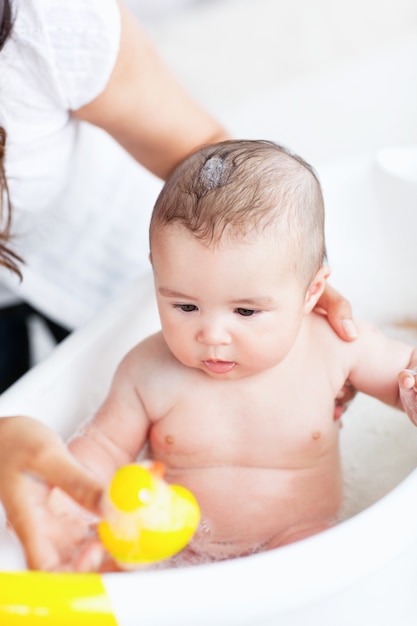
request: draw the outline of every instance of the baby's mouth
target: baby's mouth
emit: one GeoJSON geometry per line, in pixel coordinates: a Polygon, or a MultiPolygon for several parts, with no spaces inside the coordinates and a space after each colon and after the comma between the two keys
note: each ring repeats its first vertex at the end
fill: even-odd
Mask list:
{"type": "Polygon", "coordinates": [[[225,374],[233,370],[236,365],[236,362],[232,362],[217,360],[206,360],[202,362],[208,370],[213,373],[218,374],[225,374]]]}

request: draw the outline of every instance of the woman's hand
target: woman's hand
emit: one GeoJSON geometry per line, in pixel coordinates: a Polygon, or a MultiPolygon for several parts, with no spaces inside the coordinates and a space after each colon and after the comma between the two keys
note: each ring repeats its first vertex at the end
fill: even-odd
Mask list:
{"type": "Polygon", "coordinates": [[[414,353],[408,368],[401,371],[398,375],[399,396],[401,407],[406,413],[410,420],[415,425],[417,425],[417,359],[414,353]]]}
{"type": "Polygon", "coordinates": [[[325,289],[317,304],[315,311],[327,315],[329,323],[340,338],[346,341],[351,341],[357,338],[357,333],[355,325],[352,318],[352,310],[348,301],[344,298],[332,287],[327,283],[325,289]]]}
{"type": "Polygon", "coordinates": [[[5,509],[7,520],[21,541],[29,568],[48,570],[63,569],[73,556],[74,545],[84,541],[86,533],[91,521],[84,515],[80,515],[80,509],[54,486],[59,488],[85,509],[98,515],[103,491],[103,486],[76,462],[68,451],[60,437],[53,431],[41,423],[28,417],[17,416],[0,418],[0,499],[5,509]]]}

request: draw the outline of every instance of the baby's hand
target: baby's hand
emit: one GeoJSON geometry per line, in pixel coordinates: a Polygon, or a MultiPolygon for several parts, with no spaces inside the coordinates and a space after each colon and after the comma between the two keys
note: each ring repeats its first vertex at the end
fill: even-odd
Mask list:
{"type": "Polygon", "coordinates": [[[417,426],[417,368],[412,369],[405,369],[400,371],[397,378],[398,382],[400,399],[404,410],[412,422],[417,426]]]}

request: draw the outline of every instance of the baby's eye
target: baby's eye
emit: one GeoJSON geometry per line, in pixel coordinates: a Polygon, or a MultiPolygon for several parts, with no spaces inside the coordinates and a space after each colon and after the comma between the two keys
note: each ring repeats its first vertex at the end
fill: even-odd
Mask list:
{"type": "Polygon", "coordinates": [[[184,312],[192,312],[198,310],[198,308],[196,305],[190,304],[176,304],[175,307],[184,312]]]}
{"type": "Polygon", "coordinates": [[[236,310],[237,313],[242,316],[248,317],[253,315],[257,312],[255,310],[246,308],[238,307],[236,310]]]}

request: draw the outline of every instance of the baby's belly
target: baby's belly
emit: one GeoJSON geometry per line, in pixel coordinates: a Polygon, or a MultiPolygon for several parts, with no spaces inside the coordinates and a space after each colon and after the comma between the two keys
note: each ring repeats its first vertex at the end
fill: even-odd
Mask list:
{"type": "Polygon", "coordinates": [[[317,467],[293,469],[238,467],[234,466],[167,470],[167,480],[172,483],[180,483],[192,491],[200,504],[202,515],[200,526],[190,546],[195,551],[216,558],[225,558],[242,555],[287,544],[325,529],[336,522],[342,499],[341,472],[337,459],[328,459],[317,467]]]}

